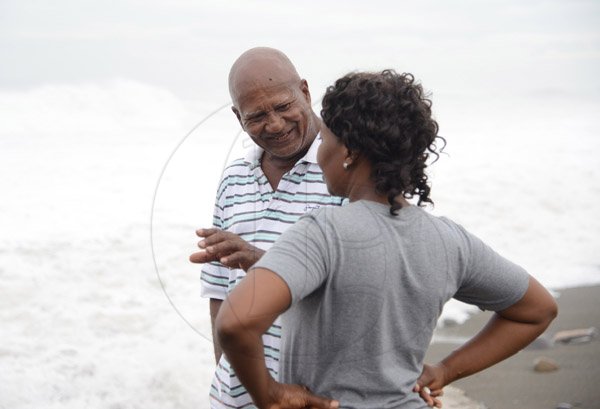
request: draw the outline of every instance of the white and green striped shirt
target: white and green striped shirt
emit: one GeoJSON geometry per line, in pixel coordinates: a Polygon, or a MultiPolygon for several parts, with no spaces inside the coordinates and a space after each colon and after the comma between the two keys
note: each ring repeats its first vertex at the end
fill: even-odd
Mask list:
{"type": "MultiPolygon", "coordinates": [[[[258,248],[267,250],[287,228],[293,224],[304,214],[322,206],[337,206],[343,203],[345,199],[329,195],[316,159],[320,138],[317,137],[304,157],[298,161],[290,171],[284,174],[276,190],[273,190],[260,166],[260,160],[263,151],[257,146],[250,148],[245,158],[236,160],[225,169],[217,193],[213,222],[214,227],[235,233],[258,248]]],[[[237,408],[254,408],[250,397],[235,375],[226,358],[222,356],[217,366],[211,387],[210,400],[212,409],[237,408]]],[[[203,264],[201,276],[202,296],[208,298],[225,299],[227,295],[246,274],[242,269],[229,269],[216,262],[203,264]]],[[[263,335],[265,359],[268,368],[273,377],[277,379],[279,364],[279,347],[281,335],[281,327],[278,321],[263,335]]]]}

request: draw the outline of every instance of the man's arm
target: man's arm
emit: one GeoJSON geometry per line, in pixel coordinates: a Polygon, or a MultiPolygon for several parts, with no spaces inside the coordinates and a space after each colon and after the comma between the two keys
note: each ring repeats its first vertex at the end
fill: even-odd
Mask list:
{"type": "Polygon", "coordinates": [[[198,229],[195,234],[204,239],[198,242],[198,247],[203,250],[192,254],[189,259],[194,263],[205,263],[213,261],[218,261],[225,266],[231,268],[240,268],[246,271],[261,258],[265,251],[258,248],[252,245],[234,233],[229,232],[215,228],[208,229],[198,229]]]}
{"type": "Polygon", "coordinates": [[[307,389],[299,385],[288,385],[278,383],[269,375],[265,362],[261,335],[269,328],[276,318],[290,306],[292,300],[290,290],[281,277],[267,269],[257,268],[252,270],[236,287],[221,306],[216,323],[216,331],[221,346],[236,374],[251,396],[258,408],[299,408],[310,407],[328,409],[339,407],[339,402],[311,394],[307,389]]]}
{"type": "MultiPolygon", "coordinates": [[[[207,263],[213,261],[218,261],[226,267],[233,268],[241,268],[246,271],[250,267],[264,254],[264,251],[251,245],[234,233],[227,232],[216,228],[209,229],[200,229],[196,231],[197,236],[205,238],[198,243],[199,247],[204,250],[194,253],[190,257],[190,261],[194,263],[207,263]]],[[[214,351],[216,363],[219,362],[222,352],[215,329],[215,321],[223,300],[216,298],[210,298],[210,312],[214,351]]]]}
{"type": "Polygon", "coordinates": [[[216,364],[218,364],[222,354],[222,350],[218,341],[217,336],[215,329],[215,323],[217,315],[223,300],[211,298],[209,304],[210,308],[211,326],[212,330],[213,344],[216,364]]]}
{"type": "Polygon", "coordinates": [[[488,323],[476,336],[435,365],[425,365],[421,376],[417,382],[415,389],[426,400],[424,395],[430,395],[422,388],[427,387],[433,391],[439,390],[449,383],[473,374],[489,367],[511,356],[526,346],[541,335],[558,313],[557,304],[549,292],[534,278],[530,276],[528,289],[522,299],[510,307],[494,314],[488,323]]]}

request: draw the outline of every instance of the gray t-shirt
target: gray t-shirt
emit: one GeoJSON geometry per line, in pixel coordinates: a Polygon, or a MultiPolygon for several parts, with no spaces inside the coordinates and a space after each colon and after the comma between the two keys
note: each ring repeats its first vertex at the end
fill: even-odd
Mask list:
{"type": "Polygon", "coordinates": [[[292,306],[283,316],[283,330],[280,378],[281,382],[305,384],[315,393],[338,399],[343,408],[428,408],[412,389],[422,369],[422,362],[438,318],[445,303],[452,297],[487,310],[503,310],[521,299],[528,287],[528,274],[520,267],[501,257],[477,238],[449,219],[432,216],[416,206],[402,208],[397,216],[390,215],[388,205],[369,201],[359,201],[340,208],[322,208],[304,216],[293,226],[286,231],[254,267],[266,268],[278,274],[289,286],[292,296],[292,306]]]}

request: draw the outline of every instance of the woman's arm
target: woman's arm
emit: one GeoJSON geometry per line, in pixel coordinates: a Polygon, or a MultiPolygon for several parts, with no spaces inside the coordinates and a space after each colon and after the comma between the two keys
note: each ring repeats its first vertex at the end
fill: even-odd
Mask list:
{"type": "Polygon", "coordinates": [[[265,364],[262,339],[262,335],[272,324],[279,315],[289,308],[292,300],[289,288],[282,278],[270,270],[257,268],[250,271],[246,277],[238,284],[221,306],[216,321],[216,331],[221,346],[236,374],[251,396],[257,407],[278,409],[311,407],[327,409],[339,407],[337,402],[311,394],[307,388],[297,385],[278,384],[270,375],[265,364]]]}
{"type": "Polygon", "coordinates": [[[549,292],[534,278],[530,276],[528,289],[522,299],[510,307],[496,313],[482,330],[476,336],[435,365],[425,365],[421,376],[414,390],[424,395],[423,388],[426,386],[432,390],[440,390],[444,386],[456,380],[473,374],[489,367],[511,356],[522,349],[542,334],[556,316],[558,311],[557,304],[549,292]]]}

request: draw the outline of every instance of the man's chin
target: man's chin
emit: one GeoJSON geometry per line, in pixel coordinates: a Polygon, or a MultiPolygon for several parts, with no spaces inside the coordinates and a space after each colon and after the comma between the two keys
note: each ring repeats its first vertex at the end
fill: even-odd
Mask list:
{"type": "Polygon", "coordinates": [[[304,156],[310,147],[311,146],[304,146],[304,139],[300,139],[300,140],[292,142],[294,148],[282,149],[274,149],[270,151],[271,155],[275,158],[281,160],[290,160],[295,159],[297,160],[304,156]]]}

